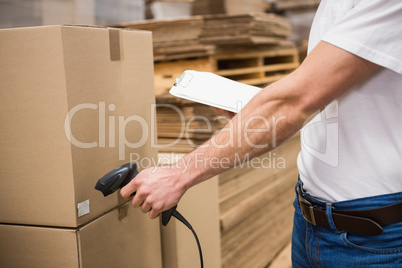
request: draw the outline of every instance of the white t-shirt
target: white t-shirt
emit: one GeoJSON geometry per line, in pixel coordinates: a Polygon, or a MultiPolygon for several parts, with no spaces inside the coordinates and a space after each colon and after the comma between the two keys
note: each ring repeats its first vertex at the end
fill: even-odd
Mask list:
{"type": "Polygon", "coordinates": [[[348,91],[328,106],[302,129],[301,136],[302,148],[298,158],[300,177],[307,192],[320,199],[333,202],[398,192],[402,192],[402,0],[322,0],[315,17],[309,38],[309,52],[321,40],[325,41],[382,66],[377,72],[348,91]]]}

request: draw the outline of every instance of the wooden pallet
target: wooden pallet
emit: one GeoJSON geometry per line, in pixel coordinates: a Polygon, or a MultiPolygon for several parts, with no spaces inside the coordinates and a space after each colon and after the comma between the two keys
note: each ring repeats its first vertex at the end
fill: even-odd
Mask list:
{"type": "Polygon", "coordinates": [[[195,58],[155,62],[154,65],[154,77],[155,93],[157,96],[162,94],[168,92],[175,82],[176,78],[180,77],[182,73],[186,70],[193,70],[211,72],[213,64],[212,63],[212,59],[209,57],[197,57],[195,58]]]}
{"type": "Polygon", "coordinates": [[[212,56],[214,65],[214,73],[242,83],[253,85],[262,85],[271,83],[277,81],[296,69],[299,65],[299,56],[297,48],[282,48],[262,51],[242,53],[230,53],[212,56]]]}
{"type": "MultiPolygon", "coordinates": [[[[155,62],[154,66],[155,70],[155,88],[156,96],[168,92],[175,82],[176,78],[180,76],[185,70],[191,70],[211,72],[245,84],[256,85],[265,85],[277,81],[296,69],[299,65],[299,54],[298,49],[294,47],[282,48],[272,48],[266,47],[256,47],[258,49],[244,48],[244,52],[238,52],[243,48],[241,47],[235,50],[232,48],[226,49],[226,53],[220,53],[206,57],[169,61],[155,62]]],[[[221,48],[221,51],[225,49],[221,48]]]]}

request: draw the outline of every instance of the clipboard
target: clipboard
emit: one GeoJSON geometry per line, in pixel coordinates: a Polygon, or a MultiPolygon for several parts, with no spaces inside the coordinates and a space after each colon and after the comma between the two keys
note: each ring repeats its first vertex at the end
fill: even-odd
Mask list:
{"type": "Polygon", "coordinates": [[[176,79],[176,82],[170,90],[169,93],[177,97],[208,105],[229,111],[237,113],[258,93],[263,89],[245,84],[208,72],[201,72],[190,70],[186,70],[180,77],[176,79]]]}

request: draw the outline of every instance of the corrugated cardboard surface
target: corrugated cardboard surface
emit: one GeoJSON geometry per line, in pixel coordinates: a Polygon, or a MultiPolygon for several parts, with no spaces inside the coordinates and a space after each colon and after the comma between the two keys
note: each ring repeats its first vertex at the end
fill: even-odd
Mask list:
{"type": "Polygon", "coordinates": [[[150,219],[139,211],[134,209],[127,204],[110,212],[82,227],[77,229],[53,228],[0,224],[0,267],[16,268],[25,267],[66,267],[73,268],[77,267],[84,268],[137,267],[158,268],[162,266],[159,225],[158,221],[150,219]],[[121,218],[121,214],[127,214],[121,218]],[[120,210],[125,211],[120,214],[120,210]]]}
{"type": "MultiPolygon", "coordinates": [[[[178,206],[178,210],[190,223],[196,232],[201,244],[204,262],[204,267],[221,267],[220,232],[219,226],[218,177],[213,178],[191,189],[183,196],[178,206]]],[[[177,268],[200,267],[200,260],[197,245],[194,237],[192,233],[187,227],[177,220],[172,218],[167,227],[162,227],[162,238],[163,260],[164,268],[177,268]]]]}
{"type": "Polygon", "coordinates": [[[78,255],[76,231],[68,229],[42,228],[29,226],[9,225],[0,225],[0,267],[79,267],[79,259],[78,255]]]}
{"type": "MultiPolygon", "coordinates": [[[[179,203],[177,209],[190,223],[196,232],[201,244],[204,262],[204,267],[210,267],[217,268],[221,267],[221,247],[219,219],[219,193],[218,176],[217,176],[190,189],[183,197],[179,203]]],[[[163,261],[163,268],[177,268],[200,267],[200,260],[197,245],[194,237],[191,231],[183,224],[176,219],[172,218],[166,227],[161,226],[163,261]]],[[[159,154],[159,157],[163,157],[166,161],[167,154],[159,154]]]]}
{"type": "Polygon", "coordinates": [[[103,28],[63,26],[40,27],[0,30],[0,125],[2,130],[0,134],[0,176],[1,180],[0,195],[0,222],[4,223],[72,227],[77,227],[90,221],[121,203],[117,193],[105,198],[94,187],[98,179],[112,169],[130,160],[130,154],[138,154],[142,157],[156,158],[156,149],[151,148],[151,138],[155,138],[151,115],[154,101],[152,45],[151,33],[141,31],[121,31],[119,35],[119,48],[122,59],[111,62],[109,29],[103,28]],[[89,200],[89,214],[77,218],[77,208],[78,204],[89,200]],[[70,119],[72,136],[81,144],[71,144],[70,119]]]}

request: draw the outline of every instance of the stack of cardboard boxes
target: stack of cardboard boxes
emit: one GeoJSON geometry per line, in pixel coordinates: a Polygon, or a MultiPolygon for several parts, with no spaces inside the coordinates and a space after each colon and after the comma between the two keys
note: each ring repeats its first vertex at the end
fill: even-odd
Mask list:
{"type": "Polygon", "coordinates": [[[162,258],[159,222],[151,220],[138,210],[131,209],[117,193],[105,197],[94,189],[97,180],[110,170],[129,161],[133,156],[151,159],[157,159],[157,150],[151,145],[155,143],[155,124],[151,117],[154,100],[152,46],[151,33],[147,32],[90,27],[62,26],[38,27],[0,30],[0,154],[2,158],[0,164],[0,267],[162,267],[162,258]]]}

